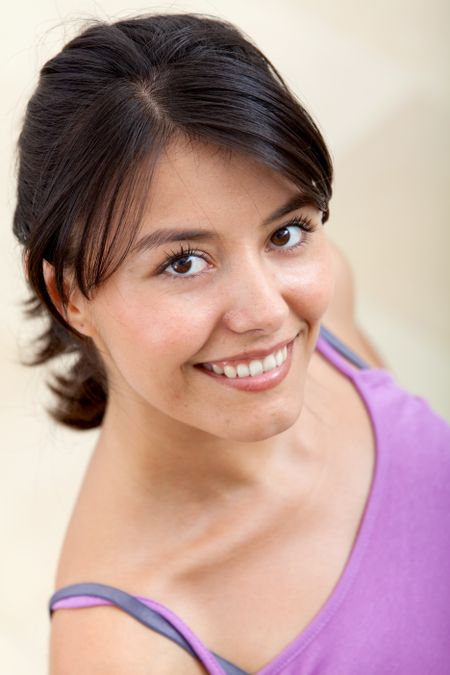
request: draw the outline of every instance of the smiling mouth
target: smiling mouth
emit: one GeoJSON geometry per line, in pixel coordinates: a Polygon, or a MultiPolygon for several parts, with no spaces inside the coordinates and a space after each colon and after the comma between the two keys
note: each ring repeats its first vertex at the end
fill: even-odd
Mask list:
{"type": "Polygon", "coordinates": [[[261,373],[261,362],[257,365],[258,360],[252,360],[249,367],[244,364],[238,364],[238,369],[231,366],[226,366],[223,373],[212,371],[205,366],[209,364],[197,364],[195,367],[206,376],[217,383],[248,394],[254,394],[277,388],[287,376],[290,370],[293,358],[293,354],[295,339],[287,344],[278,356],[268,355],[267,370],[264,370],[264,365],[261,373]],[[254,369],[254,374],[250,374],[250,366],[254,369]]]}
{"type": "Polygon", "coordinates": [[[294,341],[301,331],[299,331],[296,336],[289,341],[282,343],[275,347],[269,352],[251,352],[240,357],[232,357],[211,362],[204,362],[196,365],[196,367],[201,367],[220,375],[224,375],[228,377],[242,377],[257,376],[262,374],[282,365],[286,359],[288,354],[288,348],[294,341]]]}
{"type": "Polygon", "coordinates": [[[271,353],[262,359],[253,359],[237,363],[233,365],[226,363],[223,367],[217,364],[202,364],[203,367],[214,372],[218,375],[224,375],[230,378],[241,377],[254,377],[269,372],[274,369],[281,366],[285,361],[287,357],[287,345],[281,349],[271,353]]]}
{"type": "Polygon", "coordinates": [[[289,370],[292,357],[292,352],[295,339],[300,335],[301,330],[295,337],[281,348],[265,356],[264,358],[243,360],[232,364],[228,362],[214,363],[205,363],[197,364],[194,366],[212,377],[248,390],[266,388],[266,386],[275,386],[277,381],[281,381],[289,370]]]}

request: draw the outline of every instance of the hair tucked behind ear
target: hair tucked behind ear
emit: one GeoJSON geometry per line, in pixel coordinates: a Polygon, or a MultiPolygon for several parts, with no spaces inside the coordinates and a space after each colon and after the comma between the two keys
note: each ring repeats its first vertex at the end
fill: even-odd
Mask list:
{"type": "Polygon", "coordinates": [[[86,298],[119,267],[129,252],[139,226],[154,169],[161,151],[177,136],[194,141],[203,141],[250,155],[290,179],[323,214],[323,223],[328,219],[328,205],[332,192],[332,163],[324,141],[316,125],[274,67],[249,38],[229,22],[206,15],[188,13],[139,16],[111,23],[93,21],[42,67],[36,88],[28,104],[18,143],[17,203],[14,218],[14,233],[23,246],[28,283],[32,293],[27,310],[30,316],[45,315],[49,325],[39,339],[32,364],[40,364],[67,354],[75,359],[64,375],[55,376],[49,385],[58,400],[52,416],[64,424],[81,429],[97,427],[102,421],[109,394],[106,371],[91,339],[77,333],[53,304],[46,285],[43,270],[44,260],[53,265],[56,290],[63,308],[68,301],[64,281],[67,271],[86,298]]]}
{"type": "MultiPolygon", "coordinates": [[[[40,339],[41,343],[36,352],[32,364],[38,365],[62,355],[75,354],[75,359],[69,367],[67,374],[54,374],[48,385],[59,400],[59,405],[51,411],[53,417],[63,424],[80,429],[87,429],[100,425],[104,415],[107,398],[107,387],[106,374],[102,363],[93,345],[86,341],[78,341],[66,330],[61,328],[60,323],[52,317],[49,326],[40,339]]],[[[40,313],[41,304],[34,306],[39,308],[40,313]]]]}

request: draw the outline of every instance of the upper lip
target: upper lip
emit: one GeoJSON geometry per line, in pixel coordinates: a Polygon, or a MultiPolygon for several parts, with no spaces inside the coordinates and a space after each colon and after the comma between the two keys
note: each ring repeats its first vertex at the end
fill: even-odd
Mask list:
{"type": "Polygon", "coordinates": [[[250,351],[245,351],[239,354],[203,362],[201,363],[215,363],[215,364],[223,362],[237,362],[245,360],[258,359],[262,359],[270,354],[277,352],[296,338],[299,333],[297,333],[294,337],[276,344],[268,348],[250,351]]]}

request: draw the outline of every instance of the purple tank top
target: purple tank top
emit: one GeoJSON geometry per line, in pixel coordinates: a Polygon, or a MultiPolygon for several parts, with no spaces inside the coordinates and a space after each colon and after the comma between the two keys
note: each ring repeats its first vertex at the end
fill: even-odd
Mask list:
{"type": "MultiPolygon", "coordinates": [[[[332,334],[323,327],[315,348],[352,382],[366,406],[372,422],[376,448],[375,470],[369,495],[352,550],[344,570],[327,600],[306,628],[255,675],[450,675],[450,425],[432,410],[425,400],[402,389],[387,370],[368,367],[332,334]]],[[[247,675],[241,668],[211,651],[174,612],[156,601],[99,583],[82,583],[64,587],[53,594],[49,603],[50,616],[58,608],[76,608],[113,603],[149,627],[176,642],[200,661],[210,675],[247,675]]]]}

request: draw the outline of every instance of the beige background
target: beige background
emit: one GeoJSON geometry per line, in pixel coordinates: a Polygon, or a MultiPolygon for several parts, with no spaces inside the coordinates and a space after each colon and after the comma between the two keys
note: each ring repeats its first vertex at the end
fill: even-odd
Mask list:
{"type": "Polygon", "coordinates": [[[449,3],[444,0],[382,0],[372,3],[353,0],[307,0],[183,2],[124,5],[116,1],[30,0],[10,4],[1,19],[1,182],[4,189],[1,204],[1,284],[2,292],[0,413],[2,427],[0,528],[3,547],[0,616],[0,670],[11,675],[45,674],[49,625],[46,608],[61,540],[95,433],[70,433],[55,427],[47,418],[42,405],[47,399],[42,372],[19,366],[19,349],[34,330],[21,318],[20,303],[25,296],[19,252],[10,233],[14,196],[14,148],[25,106],[41,66],[77,30],[79,17],[119,17],[140,11],[200,11],[231,19],[249,34],[266,53],[319,122],[334,156],[336,176],[328,233],[343,248],[351,262],[357,285],[357,309],[359,320],[404,387],[427,399],[442,416],[450,419],[449,367],[448,258],[450,252],[449,217],[449,149],[449,3]]]}

